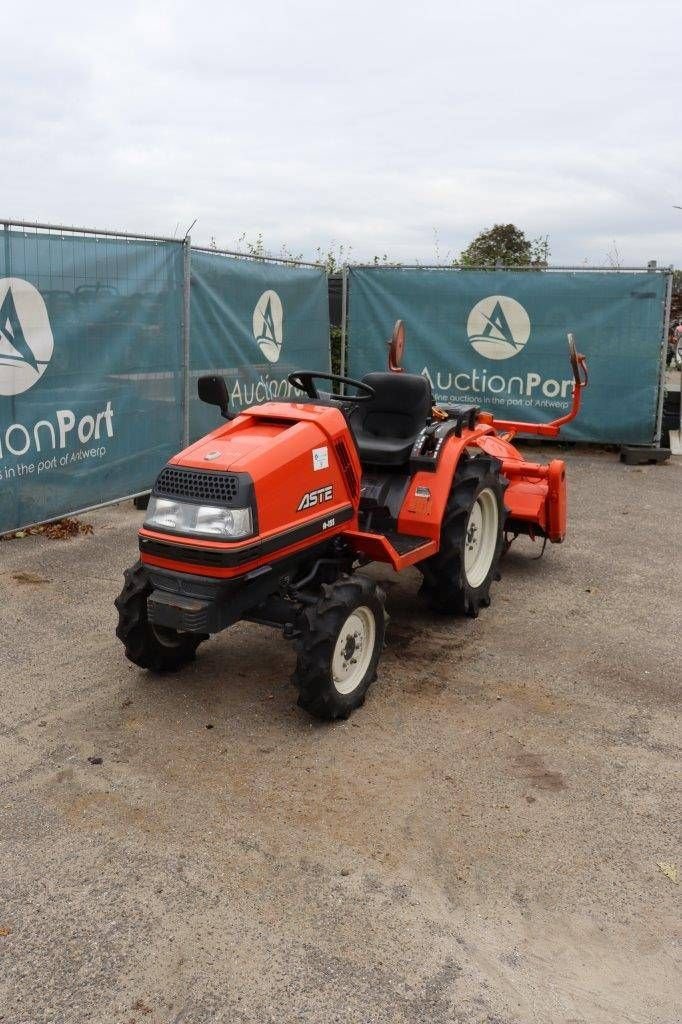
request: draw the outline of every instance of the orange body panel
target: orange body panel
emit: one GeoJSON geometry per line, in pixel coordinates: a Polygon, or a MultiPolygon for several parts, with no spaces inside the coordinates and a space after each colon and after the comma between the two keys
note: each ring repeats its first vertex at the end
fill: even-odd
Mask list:
{"type": "Polygon", "coordinates": [[[502,462],[502,473],[509,481],[505,496],[505,503],[512,521],[517,520],[530,526],[538,526],[538,533],[544,534],[552,543],[562,542],[566,533],[567,508],[565,463],[561,460],[554,460],[545,465],[526,461],[518,450],[507,439],[494,435],[488,435],[477,442],[479,447],[502,462]]]}
{"type": "MultiPolygon", "coordinates": [[[[173,458],[170,464],[202,470],[248,472],[254,482],[257,504],[259,535],[265,538],[271,533],[304,523],[353,500],[335,452],[335,444],[347,438],[348,429],[342,413],[335,408],[287,403],[268,403],[247,411],[206,436],[173,458]],[[327,505],[316,507],[313,514],[306,516],[297,512],[299,500],[309,490],[329,486],[333,486],[334,500],[327,505]],[[328,469],[313,471],[311,450],[328,447],[328,469]],[[207,463],[206,455],[219,451],[221,455],[207,463]]],[[[349,453],[358,482],[362,471],[353,445],[353,451],[349,453]]]]}
{"type": "Polygon", "coordinates": [[[398,571],[438,552],[441,525],[456,468],[463,451],[478,448],[499,460],[509,483],[504,496],[511,524],[522,524],[555,542],[563,540],[566,528],[565,464],[558,459],[545,466],[526,462],[507,437],[496,434],[488,418],[482,417],[473,429],[463,428],[459,437],[451,433],[444,441],[436,472],[418,470],[411,478],[398,517],[398,534],[424,538],[425,543],[401,554],[383,534],[360,530],[358,520],[362,470],[357,450],[341,410],[328,406],[273,402],[247,410],[174,457],[169,464],[202,471],[248,472],[254,486],[257,520],[256,536],[233,542],[173,535],[144,527],[140,530],[141,560],[151,566],[221,579],[236,578],[337,535],[343,535],[353,549],[371,559],[388,563],[398,571]],[[226,552],[244,557],[237,565],[203,564],[200,553],[205,552],[209,564],[217,553],[226,552]],[[312,506],[301,508],[302,497],[313,492],[325,492],[330,488],[331,498],[311,497],[312,506]],[[309,527],[311,534],[299,540],[295,532],[309,527]],[[327,452],[317,463],[313,451],[327,452]],[[180,553],[184,547],[188,553],[187,562],[180,553]],[[172,552],[167,558],[164,548],[172,552]]]}
{"type": "Polygon", "coordinates": [[[226,579],[234,578],[310,547],[311,538],[286,544],[286,532],[313,524],[322,517],[329,525],[311,542],[327,539],[357,525],[357,513],[361,468],[354,444],[349,443],[347,425],[341,412],[334,408],[293,403],[269,403],[249,410],[210,433],[174,457],[169,464],[202,471],[248,472],[254,484],[259,535],[235,543],[171,535],[143,527],[140,531],[142,561],[162,568],[226,579]],[[172,543],[175,551],[184,546],[195,555],[198,550],[209,552],[248,552],[256,539],[264,545],[276,541],[279,535],[285,535],[275,553],[254,554],[253,558],[228,568],[202,564],[193,557],[192,563],[145,552],[145,542],[172,543]],[[332,497],[299,512],[300,500],[310,491],[322,491],[332,487],[332,497]],[[325,468],[314,469],[313,450],[327,448],[325,468]],[[340,512],[347,512],[350,506],[353,514],[337,523],[333,522],[340,512]]]}
{"type": "Polygon", "coordinates": [[[391,564],[395,571],[400,571],[436,553],[439,546],[437,541],[430,541],[425,539],[425,543],[417,548],[401,555],[384,535],[357,530],[345,530],[344,537],[357,552],[366,555],[373,560],[391,564]]]}
{"type": "Polygon", "coordinates": [[[505,504],[514,518],[530,524],[536,524],[544,533],[546,530],[546,508],[547,488],[541,483],[519,479],[510,483],[505,496],[505,504]]]}
{"type": "Polygon", "coordinates": [[[492,428],[483,425],[473,430],[463,429],[461,437],[450,435],[444,443],[437,472],[419,471],[413,476],[398,519],[398,532],[417,536],[422,536],[439,543],[441,524],[457,465],[462,452],[478,438],[490,432],[492,428]],[[428,498],[418,496],[417,489],[426,489],[430,493],[428,498]]]}
{"type": "Polygon", "coordinates": [[[550,540],[555,542],[562,541],[566,535],[567,521],[567,495],[565,463],[561,460],[552,460],[549,465],[547,505],[547,533],[550,540]]]}

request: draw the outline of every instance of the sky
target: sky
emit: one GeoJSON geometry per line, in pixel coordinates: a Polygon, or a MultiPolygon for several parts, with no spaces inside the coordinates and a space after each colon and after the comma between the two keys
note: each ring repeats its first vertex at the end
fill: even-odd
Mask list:
{"type": "Polygon", "coordinates": [[[552,264],[641,265],[652,259],[682,267],[682,191],[682,3],[665,0],[572,0],[563,4],[525,0],[393,2],[327,4],[303,2],[173,2],[59,3],[2,4],[2,74],[3,143],[0,164],[0,217],[182,236],[193,222],[192,241],[233,248],[262,234],[266,250],[314,257],[319,246],[357,262],[387,255],[390,261],[435,263],[453,259],[481,229],[512,221],[531,237],[549,235],[552,264]]]}

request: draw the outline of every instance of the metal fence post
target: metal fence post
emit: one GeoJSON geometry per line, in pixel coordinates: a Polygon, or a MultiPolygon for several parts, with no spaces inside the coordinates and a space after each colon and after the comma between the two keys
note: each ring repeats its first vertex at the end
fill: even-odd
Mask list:
{"type": "Polygon", "coordinates": [[[182,443],[185,448],[189,445],[190,425],[190,305],[191,283],[191,239],[189,235],[183,239],[183,275],[182,298],[182,443]]]}
{"type": "Polygon", "coordinates": [[[341,328],[340,351],[340,368],[341,376],[346,376],[346,362],[347,318],[347,277],[348,269],[345,265],[342,270],[342,285],[341,308],[341,328]]]}
{"type": "Polygon", "coordinates": [[[672,268],[667,275],[667,280],[663,329],[660,375],[656,415],[656,430],[653,443],[661,447],[662,423],[667,366],[667,353],[672,297],[673,275],[672,268]]]}
{"type": "MultiPolygon", "coordinates": [[[[10,224],[7,222],[3,222],[4,234],[4,259],[5,263],[4,270],[4,276],[8,278],[12,277],[11,255],[10,224]]],[[[13,394],[10,400],[11,416],[14,421],[16,417],[16,412],[17,396],[13,394]]]]}

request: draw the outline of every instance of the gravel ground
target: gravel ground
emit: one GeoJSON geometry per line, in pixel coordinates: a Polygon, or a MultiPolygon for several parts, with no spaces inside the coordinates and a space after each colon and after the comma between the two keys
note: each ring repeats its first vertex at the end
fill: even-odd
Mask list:
{"type": "Polygon", "coordinates": [[[37,537],[0,543],[0,1021],[4,1024],[184,1024],[318,1022],[672,1024],[681,1020],[675,936],[680,888],[657,864],[681,864],[679,842],[679,733],[681,460],[662,467],[624,468],[612,454],[569,455],[570,537],[539,560],[527,539],[511,550],[489,608],[476,620],[431,619],[417,598],[418,575],[376,571],[388,586],[391,628],[379,675],[364,707],[345,723],[319,725],[294,706],[292,649],[275,631],[242,624],[204,645],[195,664],[172,677],[154,678],[128,664],[114,635],[114,606],[123,568],[135,559],[139,514],[129,504],[90,514],[95,534],[61,542],[37,537]]]}

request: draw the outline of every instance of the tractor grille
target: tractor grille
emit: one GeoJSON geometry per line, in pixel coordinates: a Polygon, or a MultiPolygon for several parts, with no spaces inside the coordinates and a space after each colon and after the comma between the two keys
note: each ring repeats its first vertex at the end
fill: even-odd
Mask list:
{"type": "Polygon", "coordinates": [[[154,495],[183,499],[215,505],[232,504],[240,490],[238,477],[224,473],[197,471],[168,466],[161,471],[154,486],[154,495]]]}

